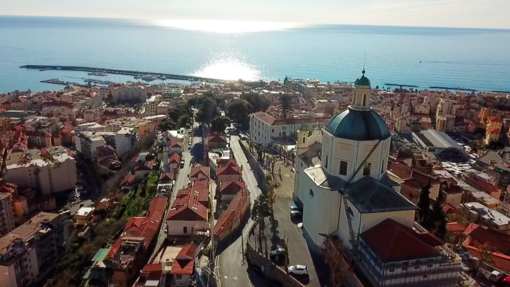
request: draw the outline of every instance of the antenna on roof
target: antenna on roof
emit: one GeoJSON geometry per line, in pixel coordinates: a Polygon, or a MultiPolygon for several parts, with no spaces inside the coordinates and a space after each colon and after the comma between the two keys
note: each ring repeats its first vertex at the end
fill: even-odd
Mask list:
{"type": "Polygon", "coordinates": [[[365,51],[364,58],[363,71],[365,71],[366,55],[366,53],[365,51]]]}

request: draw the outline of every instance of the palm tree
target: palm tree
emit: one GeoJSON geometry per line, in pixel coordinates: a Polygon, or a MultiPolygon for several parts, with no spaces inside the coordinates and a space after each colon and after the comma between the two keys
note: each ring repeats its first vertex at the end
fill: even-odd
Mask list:
{"type": "Polygon", "coordinates": [[[262,251],[262,247],[263,231],[265,228],[265,218],[270,216],[272,213],[270,209],[268,197],[263,193],[255,200],[252,210],[250,218],[258,223],[258,231],[259,229],[258,237],[260,252],[267,256],[267,242],[265,239],[265,252],[262,251]]]}

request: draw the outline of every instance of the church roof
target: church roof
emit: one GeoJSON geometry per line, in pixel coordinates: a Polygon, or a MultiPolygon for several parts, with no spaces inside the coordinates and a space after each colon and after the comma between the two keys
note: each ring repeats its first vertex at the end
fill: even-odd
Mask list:
{"type": "Polygon", "coordinates": [[[346,139],[358,141],[384,140],[390,137],[390,132],[384,120],[373,110],[357,110],[349,108],[334,116],[327,124],[325,129],[336,137],[346,139]]]}
{"type": "Polygon", "coordinates": [[[363,74],[365,74],[365,70],[363,68],[362,75],[362,76],[355,81],[355,85],[358,86],[370,86],[370,82],[368,78],[363,74]]]}
{"type": "Polygon", "coordinates": [[[370,213],[396,211],[415,210],[418,208],[399,194],[392,188],[369,176],[366,176],[343,189],[343,193],[345,193],[349,201],[358,209],[360,213],[370,213]]]}

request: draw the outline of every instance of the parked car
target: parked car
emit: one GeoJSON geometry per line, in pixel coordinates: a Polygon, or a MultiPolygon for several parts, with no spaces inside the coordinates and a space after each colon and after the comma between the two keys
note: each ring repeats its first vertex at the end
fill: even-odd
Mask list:
{"type": "Polygon", "coordinates": [[[180,168],[184,168],[185,162],[186,161],[182,160],[180,162],[180,168]]]}
{"type": "Polygon", "coordinates": [[[291,218],[298,218],[302,217],[302,213],[298,210],[291,210],[290,214],[291,218]]]}
{"type": "Polygon", "coordinates": [[[292,265],[288,267],[288,270],[289,274],[298,275],[308,275],[308,269],[306,266],[302,265],[292,265]]]}
{"type": "Polygon", "coordinates": [[[270,251],[270,256],[273,257],[277,256],[281,256],[285,255],[286,251],[284,248],[278,247],[280,248],[273,249],[275,250],[270,251]]]}
{"type": "Polygon", "coordinates": [[[297,206],[291,206],[290,209],[292,211],[300,211],[300,208],[297,206]]]}

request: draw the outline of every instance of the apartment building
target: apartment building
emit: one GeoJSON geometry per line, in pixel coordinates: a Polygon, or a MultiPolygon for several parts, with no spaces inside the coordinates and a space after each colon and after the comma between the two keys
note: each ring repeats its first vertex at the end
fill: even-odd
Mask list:
{"type": "Polygon", "coordinates": [[[41,212],[22,225],[12,231],[0,239],[0,286],[19,287],[33,286],[45,278],[52,270],[56,265],[59,259],[65,252],[68,239],[67,226],[67,220],[65,215],[41,212]]]}
{"type": "Polygon", "coordinates": [[[251,137],[254,142],[259,143],[266,146],[273,142],[273,138],[289,137],[293,136],[296,131],[300,129],[304,129],[323,128],[331,117],[306,117],[283,119],[277,119],[265,112],[257,112],[250,115],[250,131],[251,137]]]}
{"type": "Polygon", "coordinates": [[[114,84],[109,87],[110,93],[115,101],[131,101],[135,100],[144,102],[147,98],[147,91],[145,85],[139,84],[134,85],[118,84],[114,84]]]}
{"type": "Polygon", "coordinates": [[[61,146],[55,146],[50,148],[40,150],[36,149],[31,149],[26,152],[14,152],[9,154],[6,163],[6,168],[4,174],[4,179],[9,182],[13,182],[21,188],[33,188],[38,189],[45,195],[59,192],[74,189],[77,181],[76,163],[75,159],[71,156],[69,150],[61,146]]]}
{"type": "Polygon", "coordinates": [[[147,100],[146,104],[145,113],[150,116],[157,115],[157,108],[159,104],[163,101],[163,96],[161,95],[153,95],[147,100]]]}
{"type": "Polygon", "coordinates": [[[0,193],[0,237],[5,235],[15,228],[15,224],[14,220],[13,203],[11,197],[11,195],[6,193],[0,193]]]}

